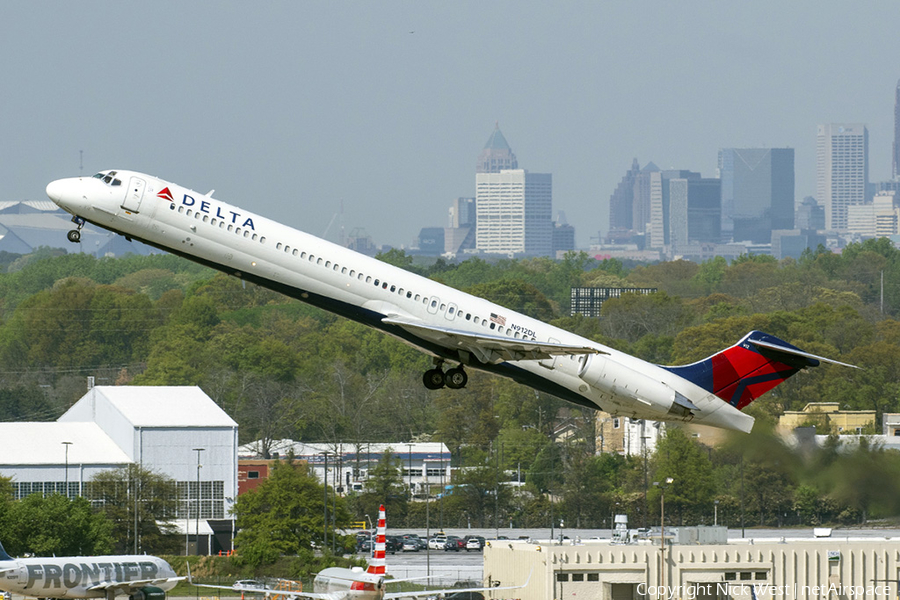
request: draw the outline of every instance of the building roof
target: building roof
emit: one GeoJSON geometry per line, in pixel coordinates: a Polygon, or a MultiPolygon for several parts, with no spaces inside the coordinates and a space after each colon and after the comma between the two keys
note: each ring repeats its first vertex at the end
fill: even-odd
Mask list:
{"type": "Polygon", "coordinates": [[[488,140],[484,147],[486,149],[511,150],[505,138],[499,129],[499,126],[497,125],[488,140]]]}
{"type": "Polygon", "coordinates": [[[68,462],[69,466],[82,464],[99,465],[124,465],[132,462],[128,457],[97,424],[82,422],[0,422],[0,465],[63,465],[66,460],[66,449],[62,442],[72,442],[68,447],[68,462]]]}
{"type": "Polygon", "coordinates": [[[136,427],[237,427],[237,423],[226,414],[218,405],[197,386],[95,386],[91,393],[82,398],[60,418],[61,421],[74,420],[76,416],[84,414],[80,405],[85,402],[97,402],[98,395],[104,399],[127,420],[136,427]]]}

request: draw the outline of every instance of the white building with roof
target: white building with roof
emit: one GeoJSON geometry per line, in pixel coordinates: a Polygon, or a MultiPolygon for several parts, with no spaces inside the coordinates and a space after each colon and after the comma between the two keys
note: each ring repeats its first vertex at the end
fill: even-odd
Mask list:
{"type": "MultiPolygon", "coordinates": [[[[366,442],[306,443],[289,440],[278,440],[269,445],[269,453],[272,458],[284,458],[292,451],[294,458],[308,462],[311,472],[322,482],[327,471],[329,485],[334,487],[340,493],[362,490],[371,470],[377,466],[388,449],[402,467],[403,483],[417,496],[425,494],[425,490],[429,488],[432,493],[451,482],[451,453],[445,444],[438,442],[408,442],[374,443],[366,442]]],[[[257,441],[240,446],[239,455],[241,459],[262,459],[261,442],[257,441]]]]}
{"type": "MultiPolygon", "coordinates": [[[[35,493],[66,493],[70,497],[87,494],[86,483],[99,472],[133,464],[173,479],[176,483],[179,500],[179,516],[190,520],[181,522],[181,529],[212,535],[214,522],[230,519],[230,510],[237,495],[237,469],[238,425],[198,387],[178,386],[98,386],[93,388],[55,422],[37,423],[0,423],[0,475],[12,478],[16,498],[35,493]]],[[[229,522],[219,526],[230,535],[234,525],[229,522]]]]}

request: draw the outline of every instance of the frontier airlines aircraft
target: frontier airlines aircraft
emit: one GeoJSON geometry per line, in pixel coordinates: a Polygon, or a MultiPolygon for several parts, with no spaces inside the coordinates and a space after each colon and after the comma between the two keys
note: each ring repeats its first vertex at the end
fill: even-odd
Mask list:
{"type": "Polygon", "coordinates": [[[165,600],[166,593],[185,577],[177,577],[170,565],[162,559],[148,555],[13,558],[0,546],[0,590],[29,597],[46,598],[72,598],[76,599],[101,598],[112,600],[119,595],[128,595],[130,600],[165,600]]]}
{"type": "Polygon", "coordinates": [[[403,341],[434,357],[434,367],[424,372],[423,383],[429,389],[465,387],[468,379],[466,366],[491,372],[580,405],[638,419],[685,421],[749,433],[755,419],[741,412],[748,404],[800,370],[823,362],[841,363],[807,353],[771,335],[752,330],[736,344],[701,361],[683,366],[660,366],[645,361],[487,301],[334,244],[225,202],[147,174],[113,169],[94,176],[55,180],[46,187],[47,194],[57,205],[72,214],[76,228],[68,233],[68,240],[78,243],[82,226],[87,222],[374,327],[403,341]]]}

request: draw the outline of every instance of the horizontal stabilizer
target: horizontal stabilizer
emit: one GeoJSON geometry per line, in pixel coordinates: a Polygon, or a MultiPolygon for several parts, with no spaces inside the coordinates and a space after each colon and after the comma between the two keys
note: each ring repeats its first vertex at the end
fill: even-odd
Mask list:
{"type": "Polygon", "coordinates": [[[750,338],[748,341],[758,347],[770,349],[777,353],[781,353],[818,361],[824,362],[852,368],[861,368],[857,366],[804,352],[796,348],[758,340],[750,338]]]}

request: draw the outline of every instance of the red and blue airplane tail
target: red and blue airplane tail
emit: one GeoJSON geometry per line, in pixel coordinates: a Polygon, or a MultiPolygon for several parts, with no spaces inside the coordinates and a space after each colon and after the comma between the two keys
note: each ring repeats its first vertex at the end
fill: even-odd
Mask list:
{"type": "Polygon", "coordinates": [[[668,366],[664,368],[714,394],[729,404],[740,410],[802,369],[819,365],[821,361],[852,367],[854,366],[807,353],[774,336],[757,331],[752,331],[736,344],[705,359],[692,364],[681,366],[668,366]]]}

